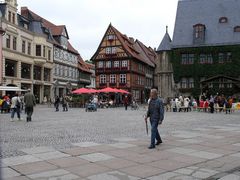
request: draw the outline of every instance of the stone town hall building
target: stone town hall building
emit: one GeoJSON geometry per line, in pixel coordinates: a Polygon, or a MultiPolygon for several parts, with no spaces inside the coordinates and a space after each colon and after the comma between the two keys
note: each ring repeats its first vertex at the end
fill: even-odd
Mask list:
{"type": "Polygon", "coordinates": [[[155,71],[155,83],[158,87],[160,95],[163,97],[172,97],[180,95],[187,95],[198,96],[202,93],[211,94],[215,95],[217,93],[227,95],[240,95],[240,10],[240,0],[181,0],[178,4],[173,38],[172,41],[167,31],[157,51],[158,54],[157,67],[155,71]]]}

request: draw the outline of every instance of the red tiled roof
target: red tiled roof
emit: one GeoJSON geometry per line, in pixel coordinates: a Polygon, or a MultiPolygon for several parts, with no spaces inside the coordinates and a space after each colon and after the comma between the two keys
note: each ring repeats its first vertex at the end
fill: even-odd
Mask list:
{"type": "Polygon", "coordinates": [[[90,63],[85,62],[86,66],[90,69],[94,69],[95,67],[95,65],[90,63]]]}
{"type": "Polygon", "coordinates": [[[153,67],[155,66],[155,62],[156,56],[155,52],[150,49],[152,48],[147,48],[143,43],[138,40],[134,41],[134,39],[133,38],[129,38],[124,34],[123,34],[120,32],[114,27],[113,27],[110,23],[109,28],[113,28],[112,29],[119,40],[123,46],[123,47],[127,52],[129,55],[149,65],[153,67]]]}
{"type": "Polygon", "coordinates": [[[52,34],[53,36],[57,36],[62,34],[64,29],[65,29],[65,26],[63,25],[59,25],[61,26],[57,26],[49,27],[50,30],[51,28],[52,34]]]}
{"type": "Polygon", "coordinates": [[[82,58],[79,54],[78,56],[78,68],[83,71],[88,73],[92,73],[90,70],[90,69],[87,64],[82,58]]]}

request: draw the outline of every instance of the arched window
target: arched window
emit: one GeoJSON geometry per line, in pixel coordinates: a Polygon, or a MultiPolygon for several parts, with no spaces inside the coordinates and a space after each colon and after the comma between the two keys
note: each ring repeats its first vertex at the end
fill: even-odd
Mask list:
{"type": "Polygon", "coordinates": [[[228,18],[226,17],[222,17],[220,18],[219,19],[219,23],[227,23],[228,22],[228,18]]]}
{"type": "Polygon", "coordinates": [[[234,28],[234,32],[240,32],[240,26],[235,26],[234,28]]]}
{"type": "Polygon", "coordinates": [[[193,26],[194,32],[194,38],[193,36],[194,40],[194,43],[200,43],[204,42],[205,36],[205,32],[206,28],[205,25],[201,24],[197,24],[193,26]]]}

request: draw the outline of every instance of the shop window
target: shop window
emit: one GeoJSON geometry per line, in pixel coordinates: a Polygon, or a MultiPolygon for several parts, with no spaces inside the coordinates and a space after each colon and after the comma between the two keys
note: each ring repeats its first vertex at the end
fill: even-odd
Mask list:
{"type": "Polygon", "coordinates": [[[34,80],[41,80],[41,73],[42,75],[41,71],[41,67],[37,66],[34,66],[34,80]]]}
{"type": "Polygon", "coordinates": [[[10,60],[6,60],[5,63],[5,76],[16,77],[17,77],[17,62],[15,61],[10,60]]]}
{"type": "Polygon", "coordinates": [[[31,65],[30,64],[22,63],[21,66],[21,78],[30,79],[31,79],[31,65]]]}
{"type": "Polygon", "coordinates": [[[44,68],[44,81],[46,81],[50,82],[51,76],[51,69],[47,68],[44,68]]]}

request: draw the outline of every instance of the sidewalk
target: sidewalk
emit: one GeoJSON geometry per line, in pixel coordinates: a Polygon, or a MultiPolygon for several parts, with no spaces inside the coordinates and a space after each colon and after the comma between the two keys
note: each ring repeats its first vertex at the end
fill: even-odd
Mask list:
{"type": "Polygon", "coordinates": [[[144,139],[138,140],[130,138],[124,138],[114,139],[119,143],[111,144],[99,144],[92,142],[73,143],[73,148],[58,151],[50,147],[39,147],[20,150],[27,155],[2,159],[1,167],[4,180],[26,180],[30,179],[45,180],[68,180],[72,179],[85,180],[136,180],[140,179],[155,180],[164,180],[171,179],[184,180],[209,179],[234,180],[240,179],[240,171],[236,171],[240,164],[240,124],[229,124],[226,126],[213,126],[206,128],[199,128],[186,131],[175,131],[170,135],[163,137],[164,143],[153,150],[148,150],[149,139],[144,139]]]}

